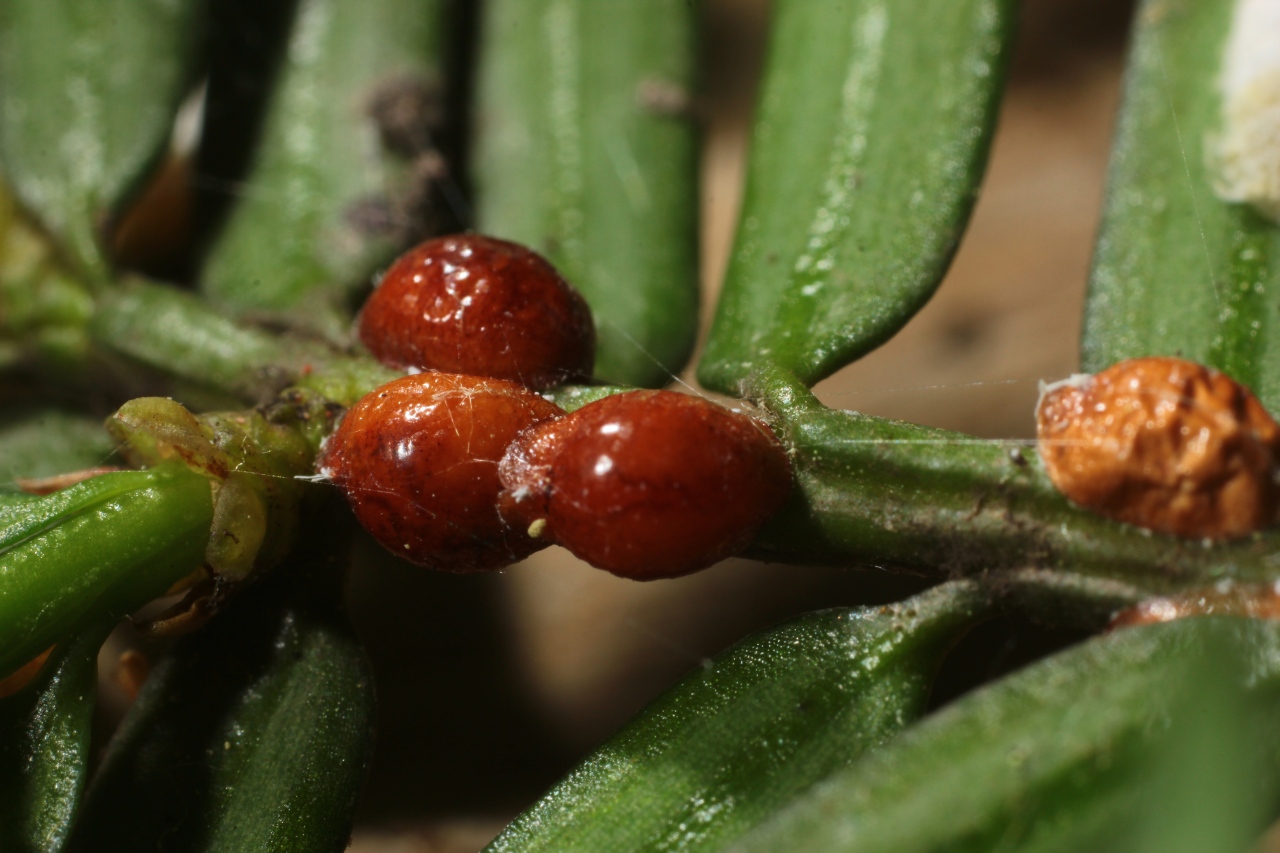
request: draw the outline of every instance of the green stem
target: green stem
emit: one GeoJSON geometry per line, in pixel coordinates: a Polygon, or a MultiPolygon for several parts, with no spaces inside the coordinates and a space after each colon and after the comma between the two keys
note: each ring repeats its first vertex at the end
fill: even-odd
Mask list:
{"type": "Polygon", "coordinates": [[[1108,582],[1096,590],[1101,597],[1152,594],[1210,585],[1222,579],[1268,583],[1280,576],[1280,532],[1261,533],[1235,542],[1212,545],[1155,534],[1105,519],[1069,503],[1050,482],[1034,450],[1019,442],[987,441],[952,432],[824,408],[795,377],[774,368],[754,376],[751,389],[780,421],[781,434],[792,452],[796,486],[787,506],[759,535],[751,552],[755,557],[784,562],[885,566],[961,576],[1016,569],[1051,569],[1108,582]]]}
{"type": "Polygon", "coordinates": [[[164,376],[249,403],[265,402],[290,385],[299,385],[346,406],[398,375],[360,352],[344,351],[314,337],[272,333],[224,314],[204,300],[174,288],[134,279],[101,291],[60,263],[47,240],[12,208],[0,189],[0,366],[29,365],[60,368],[70,376],[96,367],[116,355],[164,376]]]}
{"type": "MultiPolygon", "coordinates": [[[[1097,517],[1068,503],[1048,481],[1034,453],[1020,442],[980,441],[969,436],[824,408],[798,381],[779,369],[757,375],[751,388],[778,417],[797,466],[797,486],[791,502],[757,539],[751,554],[764,559],[808,563],[873,565],[966,575],[1022,569],[1053,570],[1052,575],[1025,575],[1048,583],[1045,601],[1054,601],[1064,576],[1089,577],[1076,585],[1088,612],[1101,611],[1148,595],[1208,585],[1218,580],[1268,581],[1280,575],[1280,538],[1264,534],[1239,542],[1213,546],[1158,536],[1097,517]]],[[[272,335],[231,320],[195,297],[153,284],[137,283],[100,297],[91,329],[96,344],[179,378],[197,382],[250,401],[261,401],[294,384],[346,406],[396,374],[362,355],[338,351],[315,340],[272,335]]]]}
{"type": "Polygon", "coordinates": [[[347,406],[372,389],[400,375],[359,354],[344,353],[314,339],[275,335],[233,320],[199,298],[167,287],[138,281],[101,297],[89,329],[95,345],[137,361],[167,376],[191,381],[249,402],[263,402],[290,385],[300,385],[347,406]]]}

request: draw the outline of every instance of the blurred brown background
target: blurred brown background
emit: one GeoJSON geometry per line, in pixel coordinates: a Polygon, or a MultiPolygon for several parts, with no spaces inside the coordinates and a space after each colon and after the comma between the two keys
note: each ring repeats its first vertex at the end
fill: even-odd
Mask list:
{"type": "MultiPolygon", "coordinates": [[[[350,589],[354,617],[374,656],[382,706],[380,746],[354,849],[361,851],[475,851],[581,756],[676,678],[748,632],[808,609],[897,598],[918,587],[920,582],[872,572],[771,566],[734,560],[691,578],[646,584],[624,581],[586,567],[556,548],[500,575],[462,578],[429,573],[384,558],[372,545],[350,589]]],[[[818,386],[826,404],[998,437],[1030,436],[1038,380],[1064,377],[1076,366],[1078,325],[1093,234],[1097,222],[1130,8],[1125,0],[1024,0],[1019,42],[984,191],[958,259],[934,301],[891,344],[818,386]]],[[[755,85],[762,59],[768,0],[706,0],[703,4],[705,136],[703,273],[708,305],[712,304],[733,232],[755,85]]],[[[1008,629],[983,640],[1012,662],[1037,642],[1008,629]]]]}

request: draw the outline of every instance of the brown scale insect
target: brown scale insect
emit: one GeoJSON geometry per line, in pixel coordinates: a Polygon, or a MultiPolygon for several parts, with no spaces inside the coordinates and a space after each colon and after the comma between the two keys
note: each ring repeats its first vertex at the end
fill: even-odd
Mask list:
{"type": "Polygon", "coordinates": [[[1075,377],[1045,388],[1037,410],[1038,450],[1051,481],[1074,503],[1119,521],[1179,537],[1221,540],[1241,537],[1274,523],[1280,506],[1280,491],[1276,479],[1276,465],[1280,455],[1280,428],[1249,390],[1216,370],[1177,358],[1151,357],[1123,361],[1095,375],[1075,377]]]}

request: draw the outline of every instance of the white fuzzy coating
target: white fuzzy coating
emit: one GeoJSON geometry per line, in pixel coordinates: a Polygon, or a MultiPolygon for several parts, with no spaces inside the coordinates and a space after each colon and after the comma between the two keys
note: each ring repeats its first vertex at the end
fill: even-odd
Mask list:
{"type": "Polygon", "coordinates": [[[1280,223],[1280,0],[1237,0],[1222,69],[1223,123],[1212,152],[1216,173],[1215,190],[1223,200],[1249,204],[1266,216],[1280,223]]]}
{"type": "Polygon", "coordinates": [[[1072,375],[1064,379],[1047,383],[1042,380],[1039,384],[1039,394],[1036,406],[1036,412],[1040,410],[1047,395],[1063,387],[1073,387],[1077,388],[1085,386],[1094,379],[1092,374],[1081,373],[1072,375]]]}

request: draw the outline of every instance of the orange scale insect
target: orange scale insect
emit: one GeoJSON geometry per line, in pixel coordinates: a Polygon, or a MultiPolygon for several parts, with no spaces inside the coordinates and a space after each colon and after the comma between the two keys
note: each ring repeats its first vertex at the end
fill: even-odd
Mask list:
{"type": "Polygon", "coordinates": [[[1218,540],[1238,538],[1275,523],[1280,506],[1280,489],[1276,478],[1280,449],[1280,428],[1249,390],[1218,371],[1189,361],[1165,356],[1126,360],[1092,376],[1079,376],[1044,388],[1037,412],[1038,448],[1051,481],[1074,503],[1119,521],[1179,537],[1218,540]]]}

